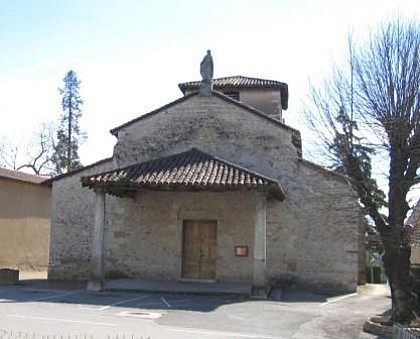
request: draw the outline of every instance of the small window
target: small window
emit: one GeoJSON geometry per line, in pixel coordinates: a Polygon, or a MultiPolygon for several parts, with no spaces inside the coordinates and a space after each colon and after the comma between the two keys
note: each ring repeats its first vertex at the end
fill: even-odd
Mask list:
{"type": "Polygon", "coordinates": [[[227,91],[222,93],[224,93],[224,94],[232,99],[237,100],[235,101],[240,101],[240,97],[239,92],[233,91],[227,91]]]}

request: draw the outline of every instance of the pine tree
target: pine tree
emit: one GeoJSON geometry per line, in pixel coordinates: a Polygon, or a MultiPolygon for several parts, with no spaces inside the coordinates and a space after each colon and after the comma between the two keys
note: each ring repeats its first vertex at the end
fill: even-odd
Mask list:
{"type": "Polygon", "coordinates": [[[69,70],[63,80],[64,84],[63,88],[59,88],[59,92],[62,97],[61,103],[62,109],[60,124],[57,131],[57,141],[54,149],[54,153],[52,159],[55,166],[56,174],[62,174],[81,167],[81,164],[78,153],[79,144],[85,139],[85,135],[80,129],[79,124],[79,120],[82,115],[81,105],[84,103],[79,93],[80,81],[79,81],[75,72],[71,70],[69,70]]]}
{"type": "Polygon", "coordinates": [[[335,171],[355,181],[355,187],[363,204],[368,204],[366,200],[376,209],[379,210],[383,207],[387,207],[386,197],[384,193],[378,186],[376,181],[372,176],[372,169],[371,158],[375,153],[375,149],[371,146],[364,144],[364,139],[357,135],[359,128],[357,122],[348,115],[343,106],[335,118],[335,123],[337,127],[333,140],[329,147],[334,159],[332,167],[335,171]]]}

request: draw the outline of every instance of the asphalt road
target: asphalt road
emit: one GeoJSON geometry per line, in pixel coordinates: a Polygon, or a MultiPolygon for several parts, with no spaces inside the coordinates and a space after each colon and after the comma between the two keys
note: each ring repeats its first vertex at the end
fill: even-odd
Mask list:
{"type": "Polygon", "coordinates": [[[357,294],[341,295],[331,295],[292,290],[283,292],[282,301],[270,300],[256,300],[241,298],[134,293],[93,293],[80,289],[50,289],[28,285],[22,286],[0,286],[0,337],[21,332],[20,337],[48,338],[62,338],[120,338],[149,339],[172,338],[257,338],[261,339],[282,338],[377,338],[362,332],[361,328],[366,318],[383,312],[390,306],[389,293],[385,287],[369,285],[357,294]]]}

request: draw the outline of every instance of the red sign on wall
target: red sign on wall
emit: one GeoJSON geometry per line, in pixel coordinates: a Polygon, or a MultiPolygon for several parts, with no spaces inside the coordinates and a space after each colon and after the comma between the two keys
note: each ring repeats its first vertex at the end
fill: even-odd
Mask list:
{"type": "Polygon", "coordinates": [[[241,245],[237,245],[236,247],[235,245],[235,256],[242,257],[248,257],[248,246],[241,245]]]}

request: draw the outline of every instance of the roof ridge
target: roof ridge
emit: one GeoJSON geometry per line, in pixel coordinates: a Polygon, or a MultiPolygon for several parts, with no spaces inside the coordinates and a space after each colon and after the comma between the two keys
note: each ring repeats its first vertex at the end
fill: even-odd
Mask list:
{"type": "MultiPolygon", "coordinates": [[[[267,81],[280,84],[284,84],[286,83],[276,80],[263,78],[259,77],[255,77],[240,75],[239,74],[237,75],[214,78],[212,80],[213,83],[217,81],[231,79],[237,78],[248,79],[264,81],[267,81]]],[[[193,81],[188,81],[180,83],[178,85],[180,88],[180,85],[189,84],[197,84],[201,83],[201,80],[191,80],[193,81]]]]}
{"type": "Polygon", "coordinates": [[[15,169],[9,169],[4,167],[0,167],[0,177],[2,177],[10,179],[17,180],[25,182],[38,184],[51,178],[49,177],[51,176],[44,175],[40,175],[36,174],[28,173],[15,169]]]}
{"type": "Polygon", "coordinates": [[[61,179],[75,174],[91,168],[97,165],[99,165],[109,161],[113,161],[113,157],[109,157],[107,158],[101,159],[97,161],[81,167],[70,171],[70,172],[63,173],[50,178],[46,180],[42,183],[48,184],[50,184],[53,182],[61,179]]]}
{"type": "Polygon", "coordinates": [[[296,129],[288,125],[287,125],[279,120],[274,118],[271,116],[258,109],[245,104],[245,103],[235,100],[221,92],[212,89],[212,93],[230,102],[255,113],[267,119],[268,120],[273,122],[287,129],[291,130],[295,132],[299,132],[300,131],[296,129]]]}
{"type": "Polygon", "coordinates": [[[325,167],[324,166],[307,159],[300,158],[299,160],[302,164],[306,165],[311,166],[311,167],[323,172],[324,173],[332,176],[342,181],[346,181],[347,183],[347,179],[344,175],[333,170],[331,170],[325,167]]]}
{"type": "Polygon", "coordinates": [[[189,98],[198,94],[198,91],[197,91],[181,97],[156,109],[139,116],[120,125],[110,130],[110,134],[117,135],[118,130],[122,129],[123,128],[147,117],[158,113],[168,108],[186,100],[189,98]]]}

